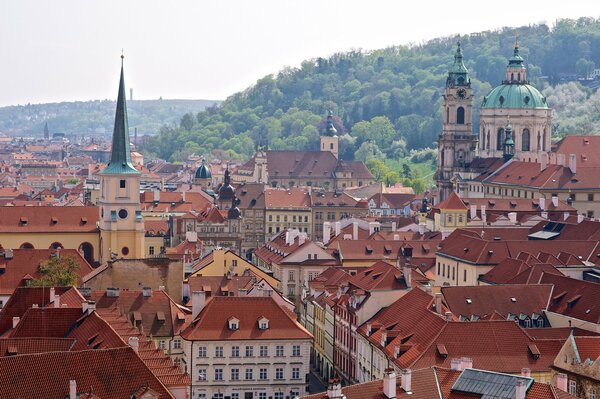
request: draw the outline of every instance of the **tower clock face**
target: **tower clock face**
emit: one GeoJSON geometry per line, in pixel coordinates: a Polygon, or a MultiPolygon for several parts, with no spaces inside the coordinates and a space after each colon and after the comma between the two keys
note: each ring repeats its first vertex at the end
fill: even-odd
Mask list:
{"type": "Polygon", "coordinates": [[[466,96],[466,90],[462,89],[459,89],[457,92],[457,96],[462,99],[464,99],[466,96]]]}

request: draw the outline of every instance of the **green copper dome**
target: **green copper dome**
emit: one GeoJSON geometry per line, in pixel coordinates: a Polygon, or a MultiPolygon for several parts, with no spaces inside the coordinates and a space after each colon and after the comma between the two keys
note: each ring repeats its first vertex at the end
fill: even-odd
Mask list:
{"type": "Polygon", "coordinates": [[[544,95],[532,85],[528,84],[510,84],[506,83],[494,88],[489,94],[484,97],[481,108],[516,108],[547,109],[549,108],[544,95]]]}
{"type": "Polygon", "coordinates": [[[208,166],[203,159],[201,164],[199,168],[197,169],[195,174],[195,178],[200,179],[210,179],[212,178],[212,174],[209,167],[208,166]]]}

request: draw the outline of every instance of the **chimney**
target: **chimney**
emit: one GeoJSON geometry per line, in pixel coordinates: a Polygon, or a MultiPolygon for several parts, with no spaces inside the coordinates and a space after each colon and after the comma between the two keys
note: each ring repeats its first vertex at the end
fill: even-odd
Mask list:
{"type": "Polygon", "coordinates": [[[138,337],[132,336],[131,336],[127,342],[135,352],[136,353],[138,353],[140,349],[140,340],[138,337]]]}
{"type": "Polygon", "coordinates": [[[481,205],[481,216],[482,224],[485,225],[486,225],[487,219],[486,209],[485,205],[481,205]]]}
{"type": "Polygon", "coordinates": [[[400,235],[398,234],[394,234],[393,236],[393,240],[395,241],[399,241],[400,239],[400,235]]]}
{"type": "Polygon", "coordinates": [[[337,399],[342,398],[342,392],[341,385],[340,381],[336,378],[331,378],[329,382],[327,390],[327,397],[330,399],[337,399]]]}
{"type": "Polygon", "coordinates": [[[576,169],[577,158],[576,154],[570,154],[569,157],[569,168],[573,174],[576,174],[577,168],[576,169]]]}
{"type": "Polygon", "coordinates": [[[476,204],[472,204],[471,206],[470,204],[470,218],[473,219],[476,217],[477,210],[477,206],[476,204]]]}
{"type": "Polygon", "coordinates": [[[544,219],[548,219],[548,212],[544,211],[540,213],[540,216],[544,219]]]}
{"type": "Polygon", "coordinates": [[[462,363],[461,359],[456,358],[452,358],[454,359],[451,359],[451,370],[456,371],[462,371],[462,363]]]}
{"type": "Polygon", "coordinates": [[[96,310],[96,305],[95,301],[89,300],[82,302],[82,312],[85,314],[89,314],[96,310]]]}
{"type": "Polygon", "coordinates": [[[159,291],[165,291],[165,286],[162,285],[158,287],[159,291]]]}
{"type": "Polygon", "coordinates": [[[567,220],[568,219],[570,215],[569,212],[563,212],[563,220],[567,220]]]}
{"type": "Polygon", "coordinates": [[[545,199],[544,197],[540,197],[539,200],[539,207],[541,211],[545,211],[546,209],[545,199]]]}
{"type": "Polygon", "coordinates": [[[244,288],[238,288],[238,295],[239,297],[246,296],[247,296],[247,294],[248,290],[244,288]]]}
{"type": "Polygon", "coordinates": [[[92,178],[92,164],[88,164],[88,172],[87,179],[91,180],[92,178]]]}
{"type": "Polygon", "coordinates": [[[52,302],[54,300],[55,294],[55,289],[54,287],[50,287],[49,301],[52,302]]]}
{"type": "Polygon", "coordinates": [[[70,380],[69,383],[69,399],[77,399],[77,385],[75,380],[70,380]]]}
{"type": "Polygon", "coordinates": [[[526,393],[526,384],[524,380],[520,379],[516,381],[515,392],[515,399],[525,399],[526,393]]]}
{"type": "Polygon", "coordinates": [[[61,307],[60,296],[61,295],[55,294],[54,297],[53,301],[54,305],[55,308],[59,308],[61,307]]]}
{"type": "Polygon", "coordinates": [[[396,374],[393,368],[388,368],[384,370],[383,385],[383,393],[386,398],[391,399],[396,399],[396,374]]]}
{"type": "Polygon", "coordinates": [[[419,223],[418,228],[419,233],[421,236],[424,235],[425,231],[425,227],[427,226],[423,225],[425,224],[419,223]]]}
{"type": "Polygon", "coordinates": [[[340,221],[336,221],[335,224],[335,235],[338,236],[340,234],[341,230],[341,223],[340,221]]]}
{"type": "Polygon", "coordinates": [[[367,323],[366,328],[366,335],[369,336],[370,336],[372,331],[372,327],[370,323],[367,323]]]}
{"type": "Polygon", "coordinates": [[[298,236],[299,240],[299,244],[300,246],[304,244],[307,237],[306,234],[299,234],[298,236]]]}
{"type": "Polygon", "coordinates": [[[402,369],[401,380],[401,385],[405,392],[410,393],[408,392],[412,392],[412,380],[411,382],[412,373],[410,369],[404,369],[403,371],[402,369]]]}
{"type": "Polygon", "coordinates": [[[446,320],[448,321],[452,321],[452,312],[448,311],[447,310],[444,314],[446,320]]]}
{"type": "Polygon", "coordinates": [[[548,164],[548,154],[546,153],[542,153],[540,157],[540,171],[542,171],[546,169],[548,164]]]}
{"type": "Polygon", "coordinates": [[[397,222],[392,222],[391,226],[392,232],[396,232],[397,228],[397,222]]]}
{"type": "Polygon", "coordinates": [[[196,291],[192,292],[192,320],[195,320],[205,305],[206,299],[206,295],[204,291],[196,291]]]}
{"type": "Polygon", "coordinates": [[[147,297],[152,297],[152,288],[150,287],[143,287],[142,292],[144,297],[149,298],[147,297]]]}
{"type": "Polygon", "coordinates": [[[561,390],[565,392],[567,392],[567,385],[568,379],[567,375],[563,373],[559,373],[556,377],[556,387],[561,390]]]}
{"type": "Polygon", "coordinates": [[[357,222],[353,222],[353,240],[358,240],[358,235],[359,227],[357,222]]]}
{"type": "Polygon", "coordinates": [[[403,267],[403,274],[407,288],[411,288],[412,282],[412,277],[411,275],[412,269],[409,264],[405,264],[403,267]]]}
{"type": "Polygon", "coordinates": [[[108,289],[107,287],[106,293],[107,297],[119,297],[120,293],[120,288],[113,287],[109,287],[108,289]]]}
{"type": "Polygon", "coordinates": [[[554,195],[551,198],[551,200],[553,207],[558,207],[558,196],[554,195]]]}
{"type": "Polygon", "coordinates": [[[160,202],[160,190],[156,189],[153,192],[153,201],[156,202],[160,202]]]}
{"type": "Polygon", "coordinates": [[[582,214],[578,214],[577,217],[577,222],[578,224],[582,222],[585,218],[586,217],[582,214]]]}
{"type": "Polygon", "coordinates": [[[526,377],[531,377],[531,372],[530,368],[522,368],[521,372],[521,376],[526,377]]]}
{"type": "Polygon", "coordinates": [[[13,329],[17,327],[17,326],[20,321],[20,317],[16,316],[12,318],[12,327],[13,329]]]}
{"type": "Polygon", "coordinates": [[[331,223],[329,222],[324,222],[323,225],[323,244],[326,245],[329,243],[331,234],[331,223]]]}
{"type": "Polygon", "coordinates": [[[473,367],[473,363],[472,358],[467,357],[463,357],[462,356],[461,361],[462,367],[461,365],[462,370],[473,367]]]}
{"type": "Polygon", "coordinates": [[[397,359],[400,355],[400,347],[399,345],[395,345],[394,348],[394,358],[396,358],[397,359]]]}
{"type": "Polygon", "coordinates": [[[434,297],[435,309],[436,313],[441,314],[442,314],[442,294],[440,293],[436,293],[434,297]]]}
{"type": "Polygon", "coordinates": [[[507,215],[509,220],[512,224],[516,224],[517,222],[517,213],[515,212],[509,212],[507,215]]]}
{"type": "Polygon", "coordinates": [[[380,343],[382,347],[385,347],[387,342],[387,332],[382,330],[381,335],[380,343]]]}
{"type": "Polygon", "coordinates": [[[291,232],[287,231],[285,233],[285,241],[286,245],[290,245],[290,233],[291,232]]]}
{"type": "Polygon", "coordinates": [[[81,294],[82,296],[86,298],[91,296],[91,288],[89,287],[79,287],[78,290],[81,294]]]}

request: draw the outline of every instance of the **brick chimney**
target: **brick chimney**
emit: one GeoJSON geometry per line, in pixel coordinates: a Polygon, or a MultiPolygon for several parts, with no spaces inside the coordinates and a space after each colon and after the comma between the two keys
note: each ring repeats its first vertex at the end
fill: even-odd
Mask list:
{"type": "Polygon", "coordinates": [[[409,369],[404,369],[403,371],[402,369],[401,380],[401,385],[405,392],[409,393],[410,391],[412,394],[412,371],[409,369]]]}
{"type": "Polygon", "coordinates": [[[391,399],[396,399],[396,374],[393,368],[389,368],[384,370],[383,385],[383,393],[386,398],[391,399]]]}
{"type": "Polygon", "coordinates": [[[553,207],[558,207],[558,196],[554,195],[551,198],[551,200],[553,207]]]}
{"type": "Polygon", "coordinates": [[[405,264],[403,267],[403,274],[407,288],[411,288],[412,282],[412,277],[411,272],[412,274],[412,269],[409,264],[405,264]]]}
{"type": "Polygon", "coordinates": [[[137,353],[139,353],[139,338],[136,336],[130,336],[128,339],[128,345],[137,353]]]}
{"type": "Polygon", "coordinates": [[[20,317],[16,316],[12,318],[12,327],[13,329],[17,327],[17,326],[20,321],[20,317]]]}
{"type": "Polygon", "coordinates": [[[69,383],[69,399],[77,399],[77,387],[76,380],[70,380],[69,383]]]}
{"type": "Polygon", "coordinates": [[[540,197],[539,200],[539,207],[541,211],[545,211],[546,209],[546,205],[545,200],[547,200],[543,197],[540,197]]]}
{"type": "Polygon", "coordinates": [[[461,367],[464,371],[464,369],[471,368],[473,367],[473,363],[472,358],[466,357],[462,357],[461,360],[462,367],[461,365],[461,367]]]}
{"type": "Polygon", "coordinates": [[[340,381],[336,378],[331,378],[328,385],[327,392],[327,397],[330,399],[339,399],[343,397],[342,392],[341,385],[340,381]]]}
{"type": "Polygon", "coordinates": [[[327,245],[329,243],[331,234],[331,223],[329,222],[324,222],[323,225],[323,239],[322,241],[324,245],[327,245]]]}

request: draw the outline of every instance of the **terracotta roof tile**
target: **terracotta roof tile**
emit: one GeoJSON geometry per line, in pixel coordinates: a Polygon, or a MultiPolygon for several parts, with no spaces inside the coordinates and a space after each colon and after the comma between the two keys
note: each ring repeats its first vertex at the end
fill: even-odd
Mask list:
{"type": "Polygon", "coordinates": [[[95,206],[71,207],[22,206],[17,206],[6,209],[0,209],[0,232],[19,233],[26,233],[41,232],[45,233],[72,232],[94,232],[98,231],[96,223],[99,219],[99,208],[95,206]]]}

